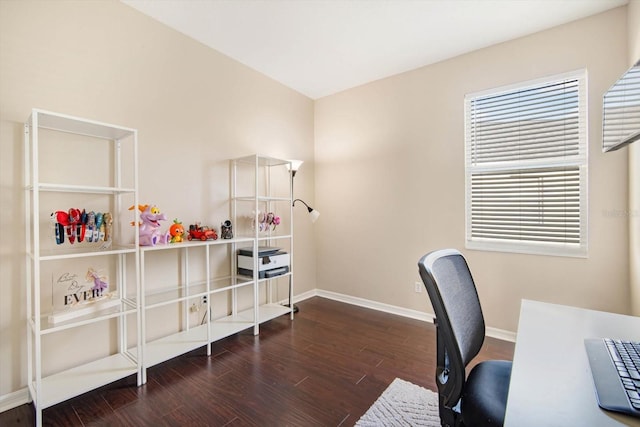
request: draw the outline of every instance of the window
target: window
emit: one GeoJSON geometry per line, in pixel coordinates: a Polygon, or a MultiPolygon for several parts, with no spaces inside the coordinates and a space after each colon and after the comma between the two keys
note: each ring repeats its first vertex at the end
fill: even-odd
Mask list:
{"type": "Polygon", "coordinates": [[[466,248],[569,256],[587,256],[587,119],[586,70],[465,96],[466,240],[466,248]]]}

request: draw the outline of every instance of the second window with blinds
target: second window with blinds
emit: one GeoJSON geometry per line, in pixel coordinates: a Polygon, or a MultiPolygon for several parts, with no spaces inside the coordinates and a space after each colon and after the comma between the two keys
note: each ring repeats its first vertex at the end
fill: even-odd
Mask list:
{"type": "Polygon", "coordinates": [[[502,88],[466,95],[465,100],[466,241],[466,248],[564,256],[587,256],[587,166],[588,162],[587,125],[587,93],[586,70],[570,73],[502,88]]]}

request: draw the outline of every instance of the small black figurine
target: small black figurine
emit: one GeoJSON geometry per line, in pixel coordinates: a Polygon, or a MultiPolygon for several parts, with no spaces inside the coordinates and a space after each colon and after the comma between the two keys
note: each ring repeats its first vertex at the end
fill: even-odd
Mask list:
{"type": "Polygon", "coordinates": [[[230,220],[225,220],[221,225],[221,238],[224,239],[232,239],[233,237],[233,229],[232,224],[230,220]]]}

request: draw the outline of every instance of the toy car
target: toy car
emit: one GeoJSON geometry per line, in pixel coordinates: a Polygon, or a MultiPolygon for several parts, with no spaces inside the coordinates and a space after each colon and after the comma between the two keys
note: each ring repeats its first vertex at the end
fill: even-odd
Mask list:
{"type": "Polygon", "coordinates": [[[201,226],[198,224],[193,224],[189,226],[187,238],[190,241],[194,239],[198,239],[202,241],[210,240],[217,240],[218,236],[215,230],[209,227],[205,226],[201,226]]]}

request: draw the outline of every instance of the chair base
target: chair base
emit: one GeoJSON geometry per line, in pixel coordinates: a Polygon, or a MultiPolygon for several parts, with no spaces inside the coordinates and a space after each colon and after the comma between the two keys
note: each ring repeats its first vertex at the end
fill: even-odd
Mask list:
{"type": "Polygon", "coordinates": [[[440,421],[442,427],[464,427],[464,426],[461,414],[456,410],[445,406],[441,400],[440,402],[439,409],[440,421]]]}

